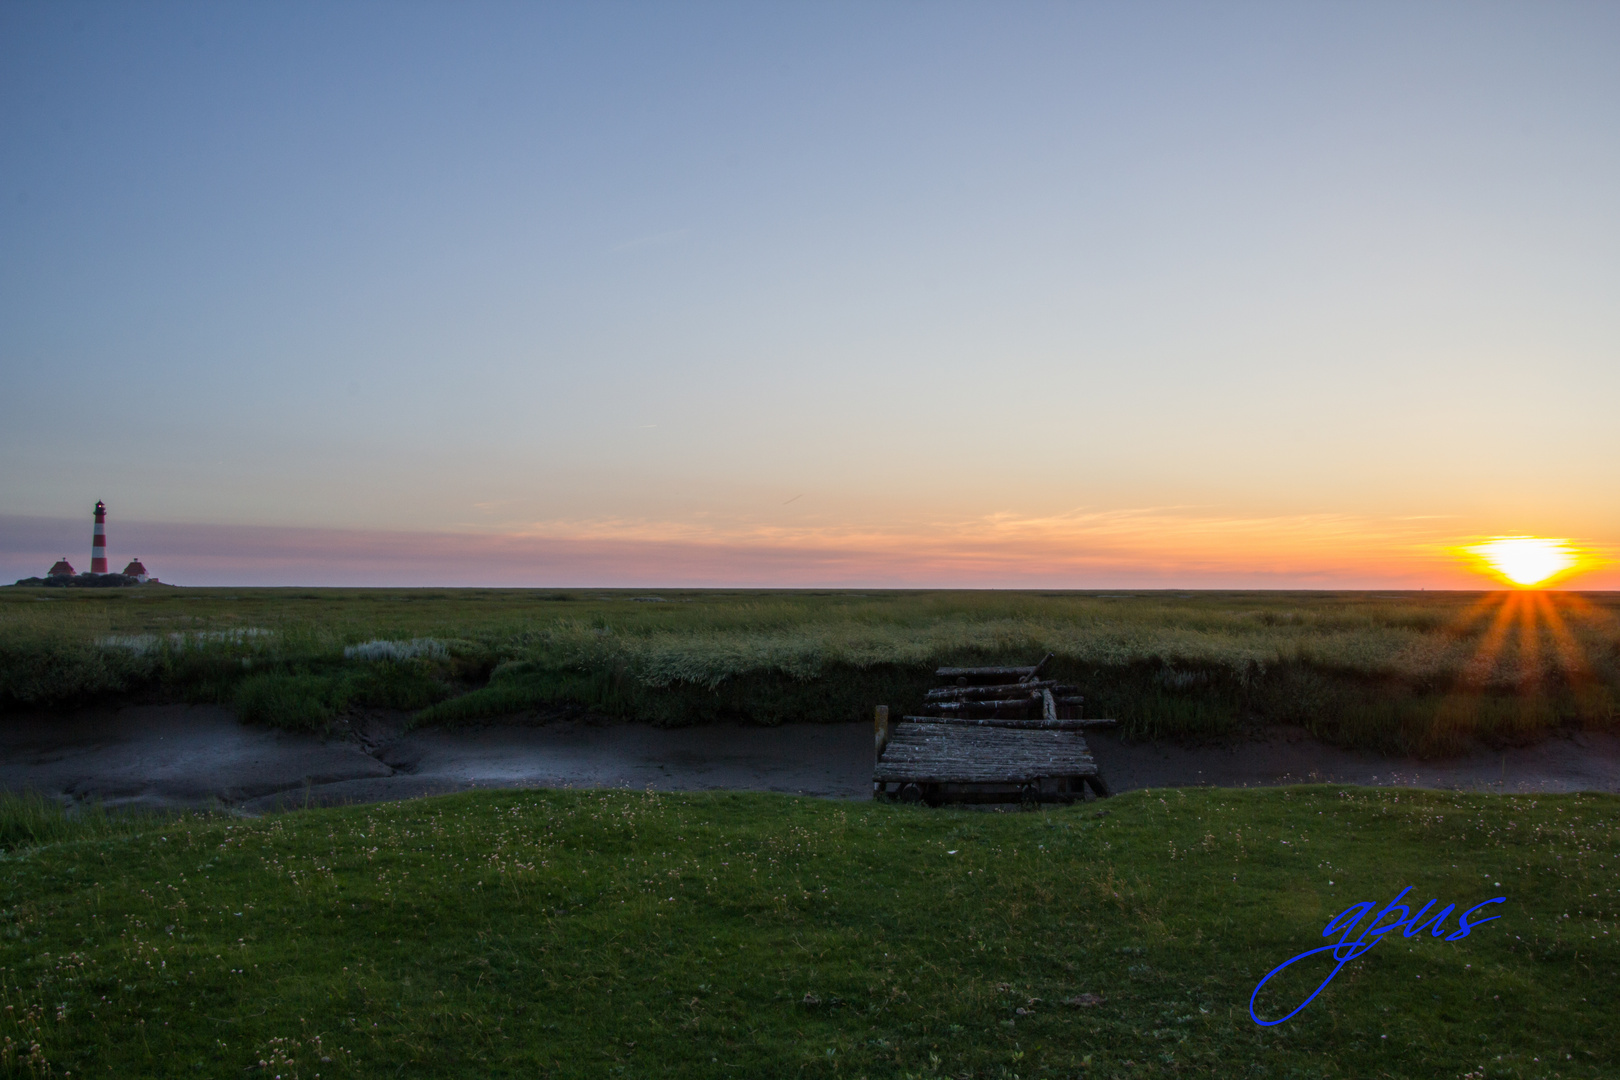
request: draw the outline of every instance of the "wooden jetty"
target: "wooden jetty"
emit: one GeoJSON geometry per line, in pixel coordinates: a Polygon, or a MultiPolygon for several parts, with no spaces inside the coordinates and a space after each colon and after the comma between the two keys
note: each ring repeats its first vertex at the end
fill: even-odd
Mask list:
{"type": "Polygon", "coordinates": [[[937,803],[1068,802],[1084,799],[1087,786],[1100,798],[1109,793],[1080,730],[1086,727],[1114,725],[1115,720],[1082,718],[1083,699],[1075,687],[1040,678],[1052,655],[1029,667],[940,667],[935,674],[948,684],[927,691],[921,715],[906,715],[891,724],[887,705],[876,708],[873,797],[937,803]]]}

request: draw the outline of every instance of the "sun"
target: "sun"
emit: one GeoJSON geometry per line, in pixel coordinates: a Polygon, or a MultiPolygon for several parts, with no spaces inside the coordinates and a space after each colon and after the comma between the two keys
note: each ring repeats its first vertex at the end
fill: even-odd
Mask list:
{"type": "Polygon", "coordinates": [[[1463,549],[1491,572],[1519,587],[1528,588],[1543,584],[1577,567],[1581,561],[1581,554],[1568,540],[1527,536],[1508,536],[1493,538],[1463,549]]]}

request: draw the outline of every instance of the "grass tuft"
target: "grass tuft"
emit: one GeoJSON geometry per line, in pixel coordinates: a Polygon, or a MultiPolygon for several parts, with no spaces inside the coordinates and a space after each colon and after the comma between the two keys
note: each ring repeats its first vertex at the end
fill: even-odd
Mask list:
{"type": "Polygon", "coordinates": [[[46,798],[37,792],[25,790],[21,792],[0,792],[0,851],[13,852],[46,844],[128,835],[150,826],[150,815],[108,814],[98,802],[68,808],[58,801],[46,798]]]}
{"type": "Polygon", "coordinates": [[[242,721],[291,730],[315,731],[326,729],[342,703],[339,680],[313,675],[260,674],[247,677],[236,687],[233,704],[242,721]]]}

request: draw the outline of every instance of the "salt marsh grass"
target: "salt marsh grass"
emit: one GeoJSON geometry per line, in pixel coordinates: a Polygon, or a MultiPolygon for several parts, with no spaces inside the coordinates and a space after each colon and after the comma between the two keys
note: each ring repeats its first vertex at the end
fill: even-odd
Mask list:
{"type": "Polygon", "coordinates": [[[1084,684],[1090,713],[1116,716],[1132,736],[1224,737],[1270,722],[1296,723],[1340,744],[1428,754],[1451,752],[1476,739],[1519,743],[1563,728],[1612,726],[1620,701],[1620,596],[1573,594],[1505,623],[1503,599],[1482,594],[905,592],[665,591],[659,604],[632,592],[505,590],[58,590],[0,589],[0,707],[48,705],[140,691],[236,703],[263,722],[315,727],[357,704],[416,709],[422,722],[455,723],[547,709],[570,702],[603,712],[673,725],[735,718],[764,723],[859,719],[878,701],[904,706],[918,697],[939,663],[1023,661],[1052,651],[1055,673],[1084,684]]]}

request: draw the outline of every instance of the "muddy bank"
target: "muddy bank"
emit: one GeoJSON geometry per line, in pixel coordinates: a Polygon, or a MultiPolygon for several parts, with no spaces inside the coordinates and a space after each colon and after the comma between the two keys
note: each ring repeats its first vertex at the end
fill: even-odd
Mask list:
{"type": "Polygon", "coordinates": [[[403,717],[371,717],[340,736],[327,738],[244,726],[223,707],[168,705],[89,711],[62,716],[9,717],[0,721],[0,787],[74,800],[96,799],[110,806],[178,807],[224,805],[252,812],[291,806],[379,801],[484,787],[602,787],[669,790],[756,790],[839,798],[869,795],[872,735],[868,725],[709,726],[674,730],[620,722],[562,721],[539,725],[492,725],[459,730],[404,730],[403,717]]]}
{"type": "MultiPolygon", "coordinates": [[[[870,792],[872,730],[865,724],[786,725],[772,728],[720,725],[672,730],[610,721],[569,720],[540,725],[492,725],[466,730],[404,730],[400,717],[371,716],[336,738],[246,728],[222,707],[168,705],[89,710],[63,716],[13,716],[0,720],[0,789],[36,791],[67,800],[156,808],[226,806],[250,813],[308,804],[372,802],[483,787],[596,787],[668,790],[754,790],[837,798],[867,798],[870,792]]],[[[1620,791],[1620,737],[1592,732],[1503,753],[1484,751],[1436,762],[1386,758],[1324,746],[1298,732],[1280,731],[1263,740],[1204,747],[1125,743],[1110,735],[1088,734],[1103,775],[1113,790],[1190,785],[1248,786],[1324,782],[1512,792],[1620,791]]]]}

